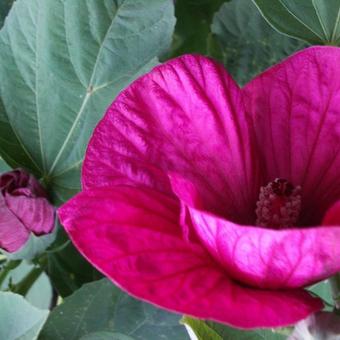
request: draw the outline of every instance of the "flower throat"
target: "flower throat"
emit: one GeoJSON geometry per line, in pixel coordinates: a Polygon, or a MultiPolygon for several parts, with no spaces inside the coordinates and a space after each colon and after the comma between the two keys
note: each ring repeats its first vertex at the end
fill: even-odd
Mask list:
{"type": "Polygon", "coordinates": [[[258,226],[275,228],[280,229],[296,226],[301,208],[301,187],[299,186],[294,187],[289,181],[281,178],[276,178],[275,180],[260,188],[259,198],[256,205],[256,212],[257,218],[256,223],[258,226]]]}

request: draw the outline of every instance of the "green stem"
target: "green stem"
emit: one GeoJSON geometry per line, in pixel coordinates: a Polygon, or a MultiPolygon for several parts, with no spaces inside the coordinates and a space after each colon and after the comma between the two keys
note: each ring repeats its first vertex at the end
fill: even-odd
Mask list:
{"type": "Polygon", "coordinates": [[[337,311],[340,311],[340,273],[339,273],[330,278],[330,282],[331,286],[333,299],[335,303],[335,307],[337,311]]]}
{"type": "Polygon", "coordinates": [[[21,260],[10,260],[5,264],[0,272],[0,286],[2,285],[7,276],[10,272],[10,271],[14,269],[21,264],[21,260]]]}
{"type": "Polygon", "coordinates": [[[46,249],[45,254],[51,254],[62,251],[64,249],[72,242],[69,240],[68,240],[61,245],[55,248],[50,250],[47,250],[46,249]]]}
{"type": "Polygon", "coordinates": [[[39,266],[36,266],[19,282],[11,287],[11,291],[18,294],[25,296],[28,292],[37,279],[39,278],[43,271],[43,268],[39,266]]]}

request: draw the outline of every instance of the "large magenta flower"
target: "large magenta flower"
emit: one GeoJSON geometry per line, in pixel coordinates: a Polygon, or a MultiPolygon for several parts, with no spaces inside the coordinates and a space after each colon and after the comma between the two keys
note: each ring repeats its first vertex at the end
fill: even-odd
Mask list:
{"type": "Polygon", "coordinates": [[[54,216],[55,214],[53,206],[48,202],[46,193],[38,181],[30,174],[22,169],[17,169],[0,175],[0,248],[11,253],[20,250],[28,241],[31,234],[39,236],[51,233],[54,227],[54,216]]]}
{"type": "Polygon", "coordinates": [[[61,220],[74,243],[86,258],[115,283],[133,295],[168,309],[245,328],[282,326],[293,323],[322,308],[321,302],[302,288],[340,271],[340,206],[335,204],[340,198],[340,123],[340,50],[332,47],[314,47],[301,52],[261,74],[241,90],[220,64],[201,56],[187,55],[167,62],[136,81],[120,94],[97,127],[88,147],[83,168],[83,191],[59,210],[61,220]],[[334,205],[327,215],[327,226],[321,226],[324,215],[334,205]]]}

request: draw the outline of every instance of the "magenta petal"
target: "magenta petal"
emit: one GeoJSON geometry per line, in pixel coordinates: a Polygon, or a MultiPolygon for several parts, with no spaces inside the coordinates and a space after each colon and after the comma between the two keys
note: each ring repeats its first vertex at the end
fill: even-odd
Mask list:
{"type": "Polygon", "coordinates": [[[246,223],[253,212],[252,202],[258,194],[255,189],[259,186],[258,171],[253,154],[253,142],[244,109],[240,90],[221,65],[203,56],[187,55],[167,62],[155,68],[149,73],[136,81],[120,94],[110,107],[95,131],[88,147],[83,168],[83,185],[85,189],[102,186],[110,186],[118,184],[127,184],[135,186],[147,186],[171,195],[171,190],[166,172],[173,171],[189,179],[195,185],[204,201],[206,209],[241,220],[246,223]]]}
{"type": "Polygon", "coordinates": [[[189,208],[196,232],[209,251],[223,266],[232,277],[254,286],[262,288],[292,288],[305,286],[328,277],[340,271],[340,249],[339,245],[340,235],[340,227],[319,227],[295,229],[275,230],[251,226],[243,226],[195,209],[189,208]]]}
{"type": "Polygon", "coordinates": [[[28,230],[32,232],[36,235],[40,235],[44,234],[49,233],[53,230],[54,226],[54,209],[52,205],[48,202],[46,198],[39,197],[14,196],[7,194],[5,198],[8,208],[22,223],[26,228],[28,230]]]}
{"type": "Polygon", "coordinates": [[[177,223],[179,216],[179,207],[177,202],[155,191],[135,189],[126,187],[116,187],[112,189],[95,189],[81,193],[59,209],[59,217],[76,246],[88,260],[115,283],[133,295],[167,309],[207,319],[211,319],[244,328],[261,327],[273,327],[291,324],[322,308],[322,303],[302,290],[280,291],[265,291],[244,287],[230,280],[219,265],[217,265],[200,245],[188,243],[181,238],[182,232],[177,223]]]}
{"type": "Polygon", "coordinates": [[[290,180],[293,184],[302,186],[302,224],[309,225],[320,222],[326,209],[340,197],[340,97],[340,49],[336,47],[312,47],[296,54],[285,61],[271,68],[250,82],[244,89],[247,109],[253,118],[253,125],[256,132],[258,148],[263,161],[263,167],[267,183],[277,177],[282,177],[290,180]]]}
{"type": "Polygon", "coordinates": [[[9,210],[6,204],[4,197],[0,194],[0,248],[5,250],[9,252],[14,252],[18,250],[25,244],[29,237],[29,232],[16,216],[9,210]]]}
{"type": "Polygon", "coordinates": [[[172,190],[179,199],[181,201],[197,209],[204,209],[204,205],[202,201],[203,201],[193,183],[179,175],[175,173],[169,173],[169,179],[171,184],[172,190]]]}

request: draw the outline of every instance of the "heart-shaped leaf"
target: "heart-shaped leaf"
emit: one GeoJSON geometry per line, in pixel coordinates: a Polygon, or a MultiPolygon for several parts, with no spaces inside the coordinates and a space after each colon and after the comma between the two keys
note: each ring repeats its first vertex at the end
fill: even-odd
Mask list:
{"type": "Polygon", "coordinates": [[[282,35],[274,30],[262,17],[256,7],[251,1],[245,0],[235,0],[231,2],[223,4],[218,12],[214,16],[212,27],[212,32],[217,36],[222,48],[222,60],[228,70],[238,82],[242,85],[248,81],[254,76],[273,64],[279,61],[305,45],[302,42],[282,35]]]}
{"type": "Polygon", "coordinates": [[[54,309],[44,327],[39,339],[42,340],[49,340],[104,339],[139,340],[146,339],[150,340],[167,339],[171,340],[176,339],[185,339],[186,335],[185,328],[179,324],[179,315],[169,313],[137,300],[124,293],[116,287],[107,279],[103,279],[85,285],[71,296],[65,299],[64,303],[54,309]]]}
{"type": "Polygon", "coordinates": [[[47,318],[49,312],[44,310],[39,310],[28,303],[22,296],[11,293],[0,292],[0,339],[13,340],[32,340],[36,339],[41,329],[47,318]]]}
{"type": "Polygon", "coordinates": [[[322,43],[326,44],[337,45],[340,43],[340,2],[336,0],[253,0],[256,4],[265,18],[278,30],[285,34],[305,40],[311,43],[318,44],[322,43]]]}
{"type": "Polygon", "coordinates": [[[87,143],[95,125],[103,115],[105,110],[120,90],[141,74],[149,70],[157,61],[156,57],[164,52],[170,43],[174,25],[173,2],[168,0],[104,0],[100,1],[84,0],[18,0],[14,4],[0,33],[0,72],[2,77],[0,92],[3,105],[0,105],[0,154],[12,167],[24,166],[44,181],[52,193],[54,202],[58,203],[63,202],[79,190],[79,172],[87,143]]]}

